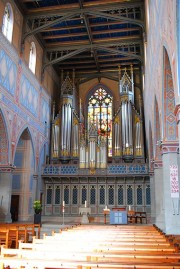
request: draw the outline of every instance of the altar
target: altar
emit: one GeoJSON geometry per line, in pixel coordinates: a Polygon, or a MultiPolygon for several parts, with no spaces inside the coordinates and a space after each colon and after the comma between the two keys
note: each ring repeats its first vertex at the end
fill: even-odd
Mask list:
{"type": "Polygon", "coordinates": [[[92,214],[91,213],[91,208],[89,207],[80,207],[79,209],[79,213],[82,217],[81,220],[81,224],[88,224],[89,222],[88,215],[92,214]]]}
{"type": "Polygon", "coordinates": [[[127,213],[126,208],[112,208],[112,210],[110,212],[110,224],[127,224],[127,213]]]}

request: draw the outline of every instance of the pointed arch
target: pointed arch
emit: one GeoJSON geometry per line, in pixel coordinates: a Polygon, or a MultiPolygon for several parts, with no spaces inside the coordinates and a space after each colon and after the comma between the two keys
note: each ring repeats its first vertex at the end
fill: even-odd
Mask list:
{"type": "Polygon", "coordinates": [[[15,148],[14,154],[13,158],[15,159],[15,154],[19,141],[21,137],[24,133],[26,130],[26,138],[30,140],[31,140],[32,150],[34,158],[34,162],[33,167],[34,165],[34,169],[36,172],[36,161],[35,156],[36,156],[35,152],[35,148],[34,146],[35,144],[32,133],[28,126],[26,125],[27,126],[23,126],[23,127],[20,131],[17,137],[15,148]]]}
{"type": "Polygon", "coordinates": [[[8,134],[6,123],[6,122],[3,115],[1,108],[0,111],[0,164],[7,164],[11,162],[10,159],[10,144],[9,146],[10,140],[8,134]]]}
{"type": "Polygon", "coordinates": [[[36,189],[35,176],[34,178],[36,164],[33,144],[32,135],[28,127],[21,129],[22,132],[20,132],[17,141],[14,156],[14,163],[17,169],[14,171],[12,179],[12,195],[17,195],[19,196],[18,219],[16,220],[23,221],[27,221],[32,214],[32,202],[36,197],[36,189]]]}
{"type": "Polygon", "coordinates": [[[165,47],[164,46],[163,53],[163,102],[164,105],[163,110],[163,139],[166,141],[173,141],[177,140],[177,131],[176,118],[174,114],[175,106],[175,98],[174,91],[173,78],[168,53],[165,47]]]}

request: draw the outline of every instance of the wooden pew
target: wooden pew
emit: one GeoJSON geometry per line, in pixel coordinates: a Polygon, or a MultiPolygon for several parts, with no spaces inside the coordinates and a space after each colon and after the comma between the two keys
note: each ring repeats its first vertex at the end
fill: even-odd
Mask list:
{"type": "Polygon", "coordinates": [[[31,224],[27,223],[19,224],[10,224],[0,223],[0,242],[1,246],[3,244],[7,247],[12,247],[17,248],[18,246],[18,240],[22,240],[25,242],[33,241],[32,240],[33,236],[36,235],[39,239],[40,237],[40,225],[38,224],[31,224]],[[6,237],[6,241],[5,239],[6,237]]]}
{"type": "Polygon", "coordinates": [[[92,268],[114,269],[121,268],[140,268],[144,269],[149,268],[180,268],[180,255],[177,250],[167,239],[165,235],[160,232],[154,227],[148,227],[140,229],[132,226],[132,229],[126,228],[122,226],[114,227],[107,227],[106,231],[103,227],[97,227],[86,226],[78,228],[59,232],[59,234],[54,232],[52,236],[44,235],[44,239],[38,239],[33,237],[33,243],[27,243],[19,242],[19,249],[9,249],[2,247],[1,260],[11,260],[13,267],[16,263],[19,268],[27,267],[26,266],[27,259],[29,266],[43,269],[46,268],[60,268],[67,269],[75,268],[79,269],[92,268]],[[156,237],[153,241],[149,236],[156,237]]]}

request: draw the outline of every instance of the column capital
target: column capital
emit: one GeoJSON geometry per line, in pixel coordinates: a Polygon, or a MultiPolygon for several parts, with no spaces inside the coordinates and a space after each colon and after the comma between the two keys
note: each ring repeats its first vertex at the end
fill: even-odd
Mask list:
{"type": "Polygon", "coordinates": [[[33,174],[33,179],[36,180],[38,179],[38,174],[33,174]]]}
{"type": "Polygon", "coordinates": [[[154,160],[154,169],[158,169],[163,167],[163,165],[162,160],[154,160]]]}
{"type": "Polygon", "coordinates": [[[178,141],[174,141],[170,142],[172,141],[168,141],[166,142],[162,142],[161,151],[162,151],[162,155],[165,154],[171,153],[175,153],[177,154],[179,150],[179,145],[178,141]]]}

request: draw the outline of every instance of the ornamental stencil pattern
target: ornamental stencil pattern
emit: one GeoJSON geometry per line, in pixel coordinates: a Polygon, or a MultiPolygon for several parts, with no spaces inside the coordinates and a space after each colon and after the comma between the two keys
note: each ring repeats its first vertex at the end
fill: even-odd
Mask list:
{"type": "Polygon", "coordinates": [[[175,106],[174,88],[173,84],[173,80],[172,75],[171,68],[167,52],[166,53],[166,49],[164,52],[164,61],[165,65],[164,72],[164,110],[165,134],[165,139],[171,141],[169,140],[173,141],[177,139],[177,131],[176,118],[174,114],[175,106]]]}
{"type": "Polygon", "coordinates": [[[21,78],[20,89],[20,103],[26,108],[35,116],[37,116],[38,112],[38,102],[39,96],[38,92],[34,87],[29,81],[24,74],[23,74],[21,78]]]}
{"type": "Polygon", "coordinates": [[[7,164],[8,162],[8,141],[5,127],[3,119],[1,112],[0,113],[0,164],[7,164]]]}
{"type": "Polygon", "coordinates": [[[45,120],[48,124],[49,126],[50,120],[50,108],[49,104],[45,98],[42,98],[41,111],[41,122],[43,122],[44,124],[45,120]]]}
{"type": "Polygon", "coordinates": [[[13,95],[15,94],[16,87],[17,71],[17,67],[16,65],[6,53],[5,51],[1,49],[0,52],[0,85],[2,85],[7,91],[13,95]]]}

